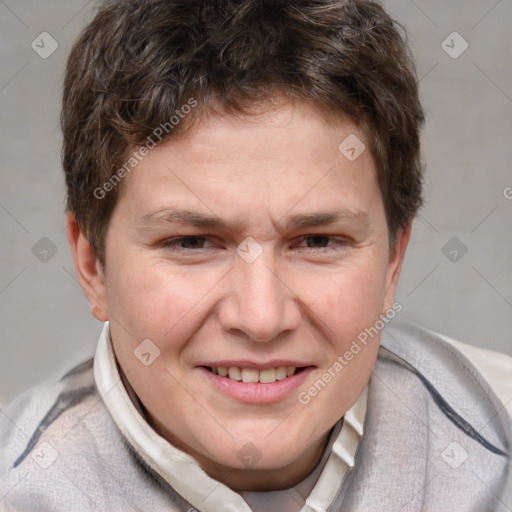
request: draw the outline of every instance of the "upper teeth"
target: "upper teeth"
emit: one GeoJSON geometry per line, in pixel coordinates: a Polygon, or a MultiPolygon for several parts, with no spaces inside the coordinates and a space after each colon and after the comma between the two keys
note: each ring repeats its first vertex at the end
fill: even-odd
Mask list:
{"type": "Polygon", "coordinates": [[[288,367],[283,366],[279,367],[260,370],[248,368],[230,367],[218,367],[212,368],[213,373],[238,381],[242,381],[246,383],[272,383],[278,380],[282,380],[289,376],[291,376],[296,372],[296,367],[288,367]]]}

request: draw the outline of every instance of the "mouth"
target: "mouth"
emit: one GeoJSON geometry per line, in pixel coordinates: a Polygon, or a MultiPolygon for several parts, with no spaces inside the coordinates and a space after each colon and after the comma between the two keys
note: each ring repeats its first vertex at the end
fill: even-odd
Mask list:
{"type": "Polygon", "coordinates": [[[212,389],[238,402],[249,404],[269,404],[291,399],[300,387],[304,386],[309,375],[315,370],[316,366],[279,366],[263,368],[257,368],[245,366],[218,366],[202,365],[197,368],[212,389]]]}
{"type": "Polygon", "coordinates": [[[220,377],[239,382],[250,383],[271,384],[277,381],[281,381],[291,377],[303,371],[309,367],[281,366],[259,370],[256,368],[252,368],[232,366],[226,367],[221,366],[217,367],[207,366],[202,366],[208,371],[220,377]]]}

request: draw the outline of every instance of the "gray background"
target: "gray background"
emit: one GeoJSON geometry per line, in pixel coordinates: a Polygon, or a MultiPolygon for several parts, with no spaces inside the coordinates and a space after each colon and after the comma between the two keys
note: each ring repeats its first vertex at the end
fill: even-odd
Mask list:
{"type": "MultiPolygon", "coordinates": [[[[393,16],[406,26],[417,65],[427,122],[423,135],[423,157],[427,165],[426,205],[415,224],[396,298],[405,306],[401,317],[472,344],[512,354],[512,231],[511,227],[512,209],[512,111],[512,0],[436,0],[391,0],[383,2],[393,16]],[[448,36],[456,30],[470,46],[456,60],[442,48],[443,40],[452,54],[463,48],[457,36],[448,36]]],[[[73,40],[84,25],[92,18],[95,2],[80,0],[0,0],[0,130],[1,136],[0,245],[0,403],[4,403],[23,390],[45,378],[53,378],[92,353],[102,326],[90,315],[89,306],[76,280],[64,229],[64,189],[60,161],[59,105],[64,64],[73,40]],[[30,46],[42,32],[48,32],[58,43],[58,50],[44,60],[30,46]],[[44,236],[51,240],[57,252],[46,254],[47,261],[39,261],[32,249],[44,236]]]]}

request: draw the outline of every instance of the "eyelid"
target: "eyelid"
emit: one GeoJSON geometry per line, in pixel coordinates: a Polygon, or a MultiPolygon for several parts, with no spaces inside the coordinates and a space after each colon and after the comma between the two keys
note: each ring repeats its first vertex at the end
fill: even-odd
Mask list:
{"type": "Polygon", "coordinates": [[[312,233],[308,234],[302,235],[298,237],[298,240],[302,240],[308,238],[317,237],[328,238],[328,239],[340,242],[347,242],[349,241],[347,237],[345,237],[338,235],[333,235],[322,233],[312,233]]]}
{"type": "Polygon", "coordinates": [[[336,246],[340,247],[344,247],[349,245],[353,243],[351,240],[346,237],[326,234],[320,233],[313,233],[309,234],[303,235],[299,237],[299,242],[301,242],[308,238],[314,237],[318,237],[327,238],[333,245],[326,247],[315,248],[313,247],[306,247],[304,248],[314,250],[317,249],[332,249],[336,246]]]}
{"type": "Polygon", "coordinates": [[[211,237],[204,235],[187,235],[185,236],[178,236],[169,238],[164,240],[158,244],[160,248],[171,250],[175,252],[195,252],[207,250],[214,248],[213,246],[203,247],[195,249],[190,249],[182,247],[178,245],[180,241],[185,240],[196,238],[203,239],[207,242],[211,242],[211,237]]]}
{"type": "MultiPolygon", "coordinates": [[[[312,233],[299,236],[293,242],[292,247],[303,242],[308,238],[317,237],[326,238],[332,244],[325,247],[300,247],[300,249],[304,249],[315,252],[320,251],[325,252],[344,248],[354,243],[346,237],[326,234],[322,233],[312,233]]],[[[190,253],[214,249],[215,246],[202,247],[193,249],[181,247],[178,245],[180,241],[191,239],[203,239],[208,243],[217,237],[202,234],[185,235],[173,237],[163,240],[159,245],[164,248],[172,248],[173,251],[178,252],[185,252],[190,253]]]]}

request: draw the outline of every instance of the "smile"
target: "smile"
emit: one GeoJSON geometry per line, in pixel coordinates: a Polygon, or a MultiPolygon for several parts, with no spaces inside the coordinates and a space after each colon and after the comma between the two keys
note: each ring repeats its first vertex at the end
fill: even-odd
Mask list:
{"type": "Polygon", "coordinates": [[[288,378],[301,371],[305,368],[303,367],[285,366],[281,366],[274,368],[269,368],[262,370],[251,368],[242,368],[234,366],[229,367],[205,367],[218,376],[227,378],[236,381],[241,381],[245,383],[257,383],[268,384],[288,378]]]}
{"type": "Polygon", "coordinates": [[[251,404],[265,404],[276,403],[295,394],[298,388],[302,387],[311,372],[315,370],[315,366],[279,366],[260,369],[237,366],[199,366],[198,369],[214,389],[236,401],[251,404]]]}

